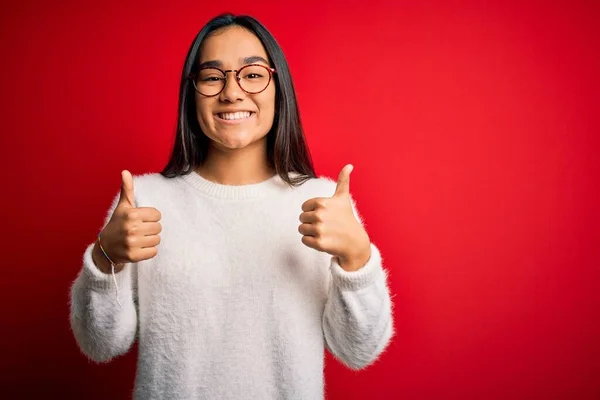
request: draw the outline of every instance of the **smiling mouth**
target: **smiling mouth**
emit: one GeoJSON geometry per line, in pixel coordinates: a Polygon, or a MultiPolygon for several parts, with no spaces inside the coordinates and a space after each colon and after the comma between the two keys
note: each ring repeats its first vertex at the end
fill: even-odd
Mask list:
{"type": "Polygon", "coordinates": [[[229,121],[239,121],[247,119],[251,117],[255,114],[255,112],[245,111],[241,111],[243,112],[227,113],[217,113],[216,115],[219,119],[229,121]]]}

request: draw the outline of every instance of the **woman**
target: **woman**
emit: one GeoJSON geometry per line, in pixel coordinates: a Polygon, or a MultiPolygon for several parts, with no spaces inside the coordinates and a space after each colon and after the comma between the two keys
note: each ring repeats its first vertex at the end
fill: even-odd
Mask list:
{"type": "Polygon", "coordinates": [[[325,347],[350,368],[361,369],[372,363],[388,344],[393,332],[390,295],[379,251],[370,241],[349,193],[350,164],[341,171],[338,182],[315,176],[301,128],[292,81],[282,50],[268,31],[252,17],[225,15],[213,19],[199,32],[188,53],[181,80],[178,128],[172,156],[162,173],[135,176],[123,170],[121,191],[115,198],[97,240],[85,250],[82,269],[71,290],[71,325],[78,344],[87,357],[102,363],[126,352],[137,338],[139,350],[135,397],[141,399],[310,399],[324,398],[323,365],[325,347]]]}

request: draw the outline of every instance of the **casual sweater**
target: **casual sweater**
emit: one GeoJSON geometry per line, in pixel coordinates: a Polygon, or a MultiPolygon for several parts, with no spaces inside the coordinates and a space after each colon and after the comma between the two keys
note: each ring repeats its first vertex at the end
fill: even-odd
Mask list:
{"type": "MultiPolygon", "coordinates": [[[[310,198],[333,196],[337,183],[326,177],[311,179],[293,189],[277,176],[256,184],[233,186],[218,184],[193,173],[175,178],[166,178],[156,173],[133,176],[136,207],[156,207],[161,213],[162,233],[157,255],[151,259],[129,264],[112,276],[98,270],[91,258],[93,243],[83,253],[83,266],[71,289],[71,326],[76,340],[83,353],[96,362],[105,362],[128,351],[134,342],[138,340],[138,358],[134,394],[137,399],[324,399],[324,348],[351,369],[361,369],[373,363],[387,346],[393,334],[392,306],[385,269],[378,248],[371,242],[371,259],[358,271],[345,271],[331,255],[306,247],[298,230],[301,205],[310,198]]],[[[117,194],[106,216],[105,226],[118,202],[117,194]]],[[[355,216],[362,225],[361,217],[352,201],[355,216]]]]}

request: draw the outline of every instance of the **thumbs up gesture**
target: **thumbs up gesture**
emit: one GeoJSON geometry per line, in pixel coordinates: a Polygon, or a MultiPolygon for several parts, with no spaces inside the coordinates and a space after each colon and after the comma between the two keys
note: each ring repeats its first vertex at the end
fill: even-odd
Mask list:
{"type": "MultiPolygon", "coordinates": [[[[116,207],[108,223],[102,231],[100,235],[102,246],[110,259],[116,264],[115,271],[122,270],[124,263],[140,261],[153,258],[157,253],[157,246],[160,242],[159,234],[162,230],[160,222],[161,214],[156,208],[148,207],[136,207],[134,193],[133,178],[130,172],[126,170],[122,172],[122,180],[120,196],[116,207]]],[[[106,264],[110,268],[110,264],[104,255],[100,253],[104,261],[96,264],[102,271],[106,272],[106,264]]]]}
{"type": "Polygon", "coordinates": [[[308,247],[325,252],[337,257],[342,268],[348,271],[356,271],[366,264],[370,257],[370,240],[366,231],[354,215],[352,205],[349,186],[350,182],[350,174],[353,169],[353,165],[346,165],[340,172],[335,193],[332,198],[314,198],[306,201],[302,206],[302,212],[300,218],[299,232],[303,235],[302,242],[308,247]]]}

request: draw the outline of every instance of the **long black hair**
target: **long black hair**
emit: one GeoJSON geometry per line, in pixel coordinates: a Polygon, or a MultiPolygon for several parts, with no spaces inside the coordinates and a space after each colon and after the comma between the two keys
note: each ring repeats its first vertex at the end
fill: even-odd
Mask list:
{"type": "Polygon", "coordinates": [[[276,86],[275,113],[273,125],[267,136],[267,156],[269,165],[286,182],[292,186],[300,185],[310,178],[316,177],[309,150],[306,143],[300,119],[295,92],[287,61],[281,48],[271,33],[257,20],[249,16],[237,16],[228,13],[213,18],[198,33],[188,51],[181,76],[176,134],[171,156],[161,175],[170,178],[190,173],[205,160],[209,149],[210,139],[202,132],[197,119],[195,99],[195,90],[188,75],[197,71],[200,59],[199,51],[204,40],[214,31],[231,26],[241,26],[256,35],[265,48],[270,62],[277,72],[273,77],[276,86]]]}

